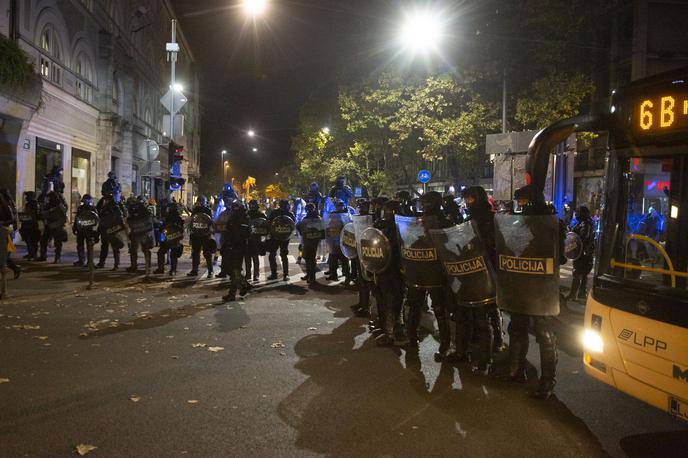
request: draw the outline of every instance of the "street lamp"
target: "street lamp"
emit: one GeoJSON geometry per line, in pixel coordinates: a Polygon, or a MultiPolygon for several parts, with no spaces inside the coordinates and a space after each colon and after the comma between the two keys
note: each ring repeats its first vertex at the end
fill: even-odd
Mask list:
{"type": "Polygon", "coordinates": [[[222,184],[221,182],[222,186],[226,180],[226,168],[227,168],[229,164],[228,163],[224,158],[227,153],[227,150],[222,150],[221,153],[221,160],[222,180],[222,184]]]}
{"type": "Polygon", "coordinates": [[[258,152],[258,149],[254,147],[253,149],[252,147],[252,151],[255,153],[258,152]]]}
{"type": "Polygon", "coordinates": [[[424,10],[415,10],[405,14],[403,22],[400,29],[398,38],[401,45],[405,50],[413,54],[421,53],[426,54],[432,52],[437,52],[440,44],[444,36],[444,22],[441,16],[435,12],[424,10]]]}
{"type": "Polygon", "coordinates": [[[181,93],[183,90],[184,89],[182,84],[178,83],[174,83],[176,84],[173,84],[172,89],[176,92],[181,93]]]}
{"type": "Polygon", "coordinates": [[[252,17],[256,17],[263,14],[267,8],[268,4],[268,0],[243,0],[242,6],[246,14],[252,17]]]}
{"type": "Polygon", "coordinates": [[[327,135],[331,134],[330,133],[330,129],[329,127],[325,127],[321,130],[327,135]]]}
{"type": "Polygon", "coordinates": [[[249,137],[255,137],[255,131],[251,129],[251,130],[248,131],[247,134],[249,137]]]}

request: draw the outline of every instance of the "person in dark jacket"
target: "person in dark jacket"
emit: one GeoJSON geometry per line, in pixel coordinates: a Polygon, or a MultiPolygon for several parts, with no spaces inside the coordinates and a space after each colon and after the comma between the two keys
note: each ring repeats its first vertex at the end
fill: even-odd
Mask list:
{"type": "MultiPolygon", "coordinates": [[[[468,350],[469,344],[472,340],[472,332],[477,326],[479,354],[477,358],[473,358],[473,372],[477,375],[487,375],[491,367],[494,348],[502,344],[495,341],[495,334],[502,334],[501,314],[495,303],[493,303],[472,307],[458,307],[454,315],[456,326],[455,340],[456,352],[450,356],[452,360],[459,361],[468,359],[468,350]],[[496,319],[491,319],[494,314],[498,315],[496,319]]],[[[494,212],[484,188],[477,186],[466,188],[463,194],[466,205],[466,214],[463,218],[465,222],[474,221],[480,238],[484,245],[490,262],[494,267],[496,260],[494,212]]]]}
{"type": "MultiPolygon", "coordinates": [[[[260,256],[265,254],[263,244],[262,236],[253,233],[249,236],[245,260],[245,275],[247,280],[251,278],[251,274],[253,270],[252,280],[258,283],[260,275],[260,256]]],[[[260,211],[259,204],[257,200],[251,200],[249,203],[249,209],[247,213],[250,222],[259,219],[267,219],[266,215],[260,211]]]]}
{"type": "Polygon", "coordinates": [[[375,275],[375,292],[376,302],[383,332],[376,339],[376,343],[381,346],[389,345],[404,346],[409,343],[403,336],[403,330],[399,328],[405,288],[403,278],[401,274],[400,254],[395,216],[402,206],[397,201],[391,200],[384,203],[380,217],[375,220],[374,227],[380,230],[390,242],[391,252],[391,260],[388,268],[384,271],[375,275]]]}
{"type": "Polygon", "coordinates": [[[322,219],[316,206],[313,202],[306,205],[306,215],[302,221],[298,224],[298,229],[301,234],[303,242],[303,256],[306,266],[306,275],[302,279],[310,286],[315,285],[317,266],[316,259],[317,251],[321,238],[309,237],[306,230],[307,225],[314,221],[318,221],[322,224],[322,219]]]}
{"type": "Polygon", "coordinates": [[[244,207],[240,201],[236,200],[231,204],[232,210],[225,231],[224,242],[222,248],[222,257],[225,271],[229,271],[230,283],[228,294],[222,297],[225,302],[235,301],[237,289],[241,297],[245,296],[251,287],[243,276],[241,271],[246,251],[250,233],[249,220],[244,207]]]}
{"type": "Polygon", "coordinates": [[[54,191],[50,191],[46,196],[45,205],[42,211],[42,215],[45,223],[45,229],[40,241],[40,256],[36,261],[42,262],[47,260],[47,250],[50,240],[53,240],[55,249],[54,256],[54,263],[59,263],[61,258],[62,250],[62,244],[67,241],[67,233],[64,227],[67,222],[67,214],[68,206],[64,198],[61,193],[54,191]]]}
{"type": "MultiPolygon", "coordinates": [[[[268,278],[268,280],[275,280],[278,278],[277,273],[277,264],[276,260],[278,249],[282,263],[283,277],[284,282],[289,280],[289,264],[288,259],[289,239],[285,240],[276,240],[273,236],[268,240],[269,254],[269,259],[271,274],[268,278]]],[[[271,212],[269,216],[269,221],[271,222],[281,216],[285,216],[295,221],[294,215],[289,209],[289,200],[280,200],[279,207],[271,212]]]]}
{"type": "MultiPolygon", "coordinates": [[[[81,203],[77,209],[77,215],[72,225],[72,232],[76,237],[78,260],[72,265],[79,267],[84,267],[86,264],[86,241],[87,234],[79,230],[78,224],[79,216],[84,215],[97,214],[97,211],[93,203],[91,194],[84,194],[81,199],[81,203]]],[[[94,238],[94,243],[98,243],[98,237],[97,234],[94,238]]]]}
{"type": "Polygon", "coordinates": [[[213,231],[213,216],[212,211],[205,196],[199,196],[191,213],[190,232],[190,237],[192,264],[192,269],[186,276],[191,277],[198,276],[200,263],[201,253],[202,253],[206,262],[207,272],[207,278],[210,279],[214,277],[213,259],[216,249],[215,241],[213,231]]]}
{"type": "MultiPolygon", "coordinates": [[[[349,261],[342,253],[338,246],[335,246],[333,251],[330,253],[328,262],[329,266],[329,275],[326,279],[332,281],[338,281],[338,269],[341,264],[342,273],[345,278],[345,285],[349,285],[351,282],[351,274],[349,261]]],[[[335,204],[335,211],[331,213],[340,215],[344,214],[348,215],[348,210],[343,201],[337,198],[334,202],[335,204]]]]}
{"type": "Polygon", "coordinates": [[[157,263],[158,267],[154,274],[164,274],[165,259],[168,252],[170,257],[170,268],[169,275],[172,276],[176,275],[178,260],[181,256],[183,252],[183,246],[182,242],[184,229],[184,222],[180,213],[180,206],[176,203],[170,202],[167,207],[166,215],[163,220],[162,227],[162,233],[165,238],[161,241],[157,256],[157,263]]]}
{"type": "MultiPolygon", "coordinates": [[[[16,206],[8,188],[0,189],[0,233],[2,233],[2,237],[0,237],[0,243],[4,244],[1,250],[7,253],[3,263],[14,272],[14,278],[17,279],[21,276],[21,269],[11,258],[11,254],[7,249],[13,238],[13,231],[16,230],[18,224],[16,206]]],[[[0,269],[4,269],[4,265],[0,265],[0,269]]],[[[2,286],[4,289],[4,282],[2,286]]]]}
{"type": "Polygon", "coordinates": [[[581,256],[573,262],[573,274],[571,290],[567,297],[568,300],[587,299],[587,276],[591,271],[593,266],[594,246],[594,225],[588,208],[584,206],[580,206],[575,213],[576,225],[572,228],[572,232],[578,234],[582,241],[583,249],[581,256]]]}
{"type": "Polygon", "coordinates": [[[20,214],[20,227],[19,231],[22,238],[26,244],[28,252],[24,259],[31,260],[35,259],[38,255],[38,247],[41,236],[41,232],[39,224],[40,216],[39,204],[34,191],[28,191],[24,193],[24,205],[23,210],[20,214]]]}
{"type": "Polygon", "coordinates": [[[138,196],[131,201],[128,205],[128,224],[130,231],[130,243],[129,247],[130,255],[130,267],[126,270],[133,273],[138,271],[138,255],[139,249],[144,254],[146,273],[148,276],[152,264],[151,257],[151,251],[155,243],[154,216],[150,207],[143,196],[138,196]]]}
{"type": "Polygon", "coordinates": [[[112,236],[111,232],[118,226],[122,226],[122,231],[124,228],[124,222],[127,216],[126,208],[122,202],[117,200],[116,195],[109,191],[109,188],[105,187],[106,191],[98,202],[96,208],[100,217],[100,222],[99,226],[101,247],[100,249],[99,262],[95,267],[99,269],[103,268],[109,252],[109,248],[112,247],[114,262],[113,271],[118,270],[120,262],[120,250],[124,245],[122,241],[117,238],[112,236]]]}

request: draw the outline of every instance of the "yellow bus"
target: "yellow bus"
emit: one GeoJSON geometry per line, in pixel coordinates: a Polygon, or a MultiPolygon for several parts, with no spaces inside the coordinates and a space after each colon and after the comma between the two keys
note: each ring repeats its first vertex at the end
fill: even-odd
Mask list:
{"type": "Polygon", "coordinates": [[[604,207],[595,263],[593,287],[587,299],[583,339],[585,372],[589,375],[626,393],[667,412],[677,418],[688,421],[688,68],[635,82],[613,95],[610,113],[603,116],[566,120],[549,127],[539,133],[530,148],[528,170],[529,180],[541,181],[551,147],[574,131],[605,130],[609,132],[609,150],[605,174],[604,207]]]}

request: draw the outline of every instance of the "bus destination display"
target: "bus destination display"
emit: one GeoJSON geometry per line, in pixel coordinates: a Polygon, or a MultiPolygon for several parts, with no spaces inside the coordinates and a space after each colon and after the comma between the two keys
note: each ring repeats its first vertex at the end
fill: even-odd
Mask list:
{"type": "Polygon", "coordinates": [[[648,136],[669,134],[688,133],[688,92],[668,92],[647,97],[640,96],[635,98],[632,119],[633,130],[637,135],[648,136]]]}

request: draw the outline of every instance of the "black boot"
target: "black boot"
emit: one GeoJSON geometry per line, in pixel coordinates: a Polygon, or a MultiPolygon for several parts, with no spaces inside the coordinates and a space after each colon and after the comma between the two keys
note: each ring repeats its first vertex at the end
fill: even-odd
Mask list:
{"type": "Polygon", "coordinates": [[[208,258],[206,258],[207,274],[207,278],[211,280],[214,276],[214,269],[212,259],[212,257],[208,258]]]}
{"type": "Polygon", "coordinates": [[[158,267],[157,268],[154,272],[154,274],[163,274],[164,272],[165,258],[165,253],[163,252],[158,251],[157,256],[157,263],[158,267]]]}
{"type": "Polygon", "coordinates": [[[494,338],[493,333],[493,329],[488,316],[484,310],[478,319],[478,338],[480,354],[477,363],[472,370],[474,374],[483,376],[488,375],[492,364],[493,346],[493,342],[494,338]]]}
{"type": "Polygon", "coordinates": [[[540,333],[540,348],[541,374],[537,390],[532,395],[537,399],[546,400],[552,395],[556,382],[556,369],[558,358],[556,335],[550,329],[540,333]]]}
{"type": "Polygon", "coordinates": [[[526,371],[526,358],[528,349],[527,344],[524,348],[523,342],[516,339],[511,339],[509,349],[509,359],[510,363],[507,378],[508,381],[520,383],[526,383],[528,379],[526,371]]]}
{"type": "Polygon", "coordinates": [[[127,272],[134,273],[138,271],[138,265],[137,260],[138,256],[136,252],[132,250],[130,253],[130,265],[131,266],[126,269],[127,272]]]}
{"type": "Polygon", "coordinates": [[[418,347],[419,342],[418,329],[420,325],[421,317],[422,312],[420,307],[408,307],[407,313],[406,330],[407,336],[409,341],[408,346],[411,347],[418,347]]]}
{"type": "Polygon", "coordinates": [[[444,360],[449,349],[451,344],[450,328],[448,318],[444,314],[440,314],[436,316],[439,333],[439,338],[440,344],[438,350],[434,355],[435,362],[440,362],[444,360]]]}
{"type": "Polygon", "coordinates": [[[113,250],[114,265],[112,269],[112,271],[116,271],[119,269],[120,259],[120,254],[119,250],[113,250]]]}
{"type": "Polygon", "coordinates": [[[506,349],[503,319],[501,312],[497,306],[493,304],[494,305],[488,306],[488,316],[493,332],[493,351],[499,353],[503,352],[506,349]]]}
{"type": "Polygon", "coordinates": [[[178,260],[175,256],[171,255],[170,258],[170,270],[169,275],[171,276],[175,276],[177,272],[177,266],[178,260]]]}
{"type": "Polygon", "coordinates": [[[587,300],[588,291],[587,290],[587,275],[581,275],[581,279],[579,291],[577,296],[579,300],[587,300]]]}
{"type": "Polygon", "coordinates": [[[577,298],[581,282],[581,276],[578,274],[574,272],[574,274],[572,280],[571,289],[569,293],[566,297],[567,300],[576,300],[577,298]]]}

